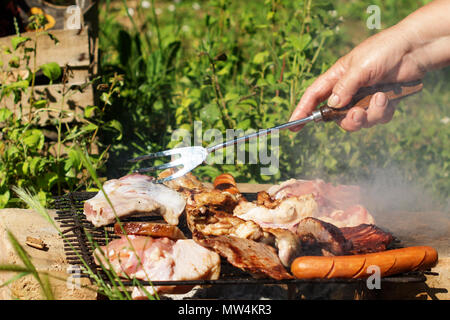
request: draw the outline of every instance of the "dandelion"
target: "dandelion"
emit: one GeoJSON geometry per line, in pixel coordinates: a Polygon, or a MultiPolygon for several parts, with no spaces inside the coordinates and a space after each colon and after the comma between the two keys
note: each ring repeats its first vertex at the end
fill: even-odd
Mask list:
{"type": "Polygon", "coordinates": [[[182,1],[180,0],[174,0],[175,3],[178,4],[182,1]]]}
{"type": "Polygon", "coordinates": [[[146,9],[150,8],[151,4],[149,1],[142,1],[141,5],[143,9],[144,8],[146,9]]]}
{"type": "Polygon", "coordinates": [[[155,11],[156,15],[160,15],[162,13],[162,9],[158,8],[156,8],[155,11]]]}
{"type": "Polygon", "coordinates": [[[441,119],[440,122],[444,124],[448,124],[450,122],[450,118],[449,117],[445,117],[441,119]]]}
{"type": "Polygon", "coordinates": [[[171,12],[174,12],[175,10],[175,5],[171,4],[168,6],[168,10],[171,12]]]}
{"type": "Polygon", "coordinates": [[[131,16],[135,15],[134,14],[134,9],[132,8],[128,8],[128,14],[131,16]]]}
{"type": "Polygon", "coordinates": [[[181,29],[182,31],[186,33],[190,31],[190,27],[187,25],[183,25],[181,29]]]}
{"type": "Polygon", "coordinates": [[[200,5],[196,2],[195,1],[192,5],[192,8],[195,10],[199,10],[200,9],[200,5]]]}

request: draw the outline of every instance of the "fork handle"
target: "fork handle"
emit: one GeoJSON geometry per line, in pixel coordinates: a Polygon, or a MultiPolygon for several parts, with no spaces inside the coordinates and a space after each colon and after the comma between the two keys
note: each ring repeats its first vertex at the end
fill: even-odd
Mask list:
{"type": "Polygon", "coordinates": [[[350,109],[354,107],[361,107],[366,110],[369,107],[371,98],[378,92],[383,92],[386,94],[389,101],[395,101],[421,91],[423,87],[421,80],[411,81],[412,82],[394,83],[382,84],[361,88],[354,96],[351,102],[347,105],[341,108],[333,108],[326,105],[318,109],[321,115],[321,120],[325,122],[330,121],[343,119],[350,109]]]}
{"type": "Polygon", "coordinates": [[[412,82],[394,83],[382,84],[361,88],[355,95],[349,104],[342,108],[332,108],[325,105],[316,110],[309,116],[305,118],[289,122],[270,128],[261,130],[248,135],[224,142],[207,148],[208,153],[236,144],[241,143],[260,136],[270,134],[272,131],[285,129],[307,123],[313,121],[317,122],[322,121],[328,121],[337,120],[343,118],[352,107],[358,106],[367,109],[370,103],[370,100],[375,93],[380,92],[384,92],[390,101],[392,101],[400,99],[418,92],[423,89],[423,84],[420,79],[412,82]]]}

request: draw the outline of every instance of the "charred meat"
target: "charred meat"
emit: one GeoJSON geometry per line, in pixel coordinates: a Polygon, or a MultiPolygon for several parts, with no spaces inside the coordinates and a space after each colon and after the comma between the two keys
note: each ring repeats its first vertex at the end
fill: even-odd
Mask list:
{"type": "Polygon", "coordinates": [[[341,230],[335,226],[331,224],[312,217],[308,217],[299,222],[296,228],[296,234],[309,246],[315,244],[321,247],[321,249],[325,251],[324,254],[331,255],[343,255],[348,254],[352,247],[352,243],[345,238],[341,230]]]}
{"type": "Polygon", "coordinates": [[[182,231],[176,226],[171,225],[162,223],[140,222],[125,222],[120,224],[116,223],[114,226],[114,230],[116,234],[121,235],[125,234],[128,235],[135,235],[157,237],[166,237],[173,240],[186,239],[186,238],[182,231]]]}
{"type": "Polygon", "coordinates": [[[222,236],[206,236],[194,231],[193,236],[195,241],[203,246],[211,249],[226,259],[234,266],[252,274],[254,277],[270,277],[279,280],[293,278],[286,270],[282,264],[274,248],[266,244],[246,239],[230,236],[220,235],[222,236]]]}
{"type": "Polygon", "coordinates": [[[263,230],[267,232],[274,236],[274,245],[277,249],[280,260],[284,266],[289,267],[294,259],[302,254],[302,247],[300,237],[289,230],[283,229],[274,229],[268,228],[263,230]]]}
{"type": "Polygon", "coordinates": [[[352,242],[353,248],[349,251],[354,254],[362,254],[376,252],[385,251],[389,245],[393,241],[393,237],[390,233],[386,232],[374,225],[363,224],[355,227],[348,227],[340,228],[344,236],[347,240],[352,242]]]}

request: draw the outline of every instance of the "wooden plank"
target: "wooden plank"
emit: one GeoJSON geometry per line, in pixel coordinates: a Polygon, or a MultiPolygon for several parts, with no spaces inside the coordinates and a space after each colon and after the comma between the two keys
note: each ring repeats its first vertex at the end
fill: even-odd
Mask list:
{"type": "MultiPolygon", "coordinates": [[[[90,71],[86,68],[74,68],[72,69],[68,69],[68,73],[67,84],[71,85],[72,84],[76,84],[88,82],[90,81],[90,71]]],[[[20,70],[15,69],[8,71],[0,71],[0,82],[3,84],[9,84],[18,81],[20,76],[21,79],[25,79],[29,77],[29,71],[24,69],[20,70]]],[[[36,83],[37,85],[41,85],[41,83],[36,83]]],[[[36,75],[39,76],[39,71],[36,75]]],[[[47,78],[44,79],[48,82],[47,78]]]]}
{"type": "MultiPolygon", "coordinates": [[[[37,37],[36,62],[37,66],[51,62],[55,62],[62,67],[67,64],[71,67],[83,67],[88,68],[90,65],[89,37],[87,28],[80,30],[50,30],[50,33],[60,41],[55,45],[53,40],[48,35],[41,35],[37,37]]],[[[10,69],[9,62],[14,56],[23,57],[23,47],[12,53],[12,45],[11,40],[14,36],[0,38],[0,59],[3,63],[2,70],[7,71],[10,69]],[[11,53],[5,53],[5,47],[10,49],[11,53]]],[[[21,36],[36,39],[36,34],[33,32],[22,33],[21,36]]],[[[25,61],[20,61],[20,66],[16,69],[25,69],[26,65],[25,61]]],[[[34,70],[34,61],[30,58],[29,67],[34,70]]],[[[27,41],[26,47],[31,48],[34,41],[27,41]]]]}
{"type": "Polygon", "coordinates": [[[240,192],[245,193],[255,193],[263,191],[266,191],[272,186],[274,185],[270,184],[259,184],[241,183],[237,183],[237,187],[240,192]]]}
{"type": "MultiPolygon", "coordinates": [[[[64,98],[64,104],[62,104],[63,95],[62,93],[63,87],[62,83],[49,86],[38,86],[34,88],[37,95],[49,101],[49,104],[45,111],[36,112],[36,110],[32,110],[32,117],[39,116],[38,124],[42,126],[49,124],[51,120],[59,117],[61,110],[63,113],[62,122],[65,123],[76,121],[83,122],[83,107],[94,104],[94,95],[92,85],[90,85],[83,90],[83,92],[73,91],[64,98]]],[[[6,107],[13,111],[16,116],[20,115],[19,105],[14,103],[12,96],[10,96],[2,100],[0,107],[6,107]]],[[[30,110],[28,102],[29,95],[23,95],[21,101],[22,105],[27,107],[22,108],[22,119],[24,122],[28,121],[30,110]]]]}

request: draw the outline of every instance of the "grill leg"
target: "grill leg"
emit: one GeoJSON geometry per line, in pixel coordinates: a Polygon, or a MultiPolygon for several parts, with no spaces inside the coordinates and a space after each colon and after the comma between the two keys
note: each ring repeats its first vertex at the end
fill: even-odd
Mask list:
{"type": "Polygon", "coordinates": [[[290,300],[294,300],[296,297],[297,290],[297,286],[294,284],[288,284],[287,287],[287,299],[290,300]]]}

